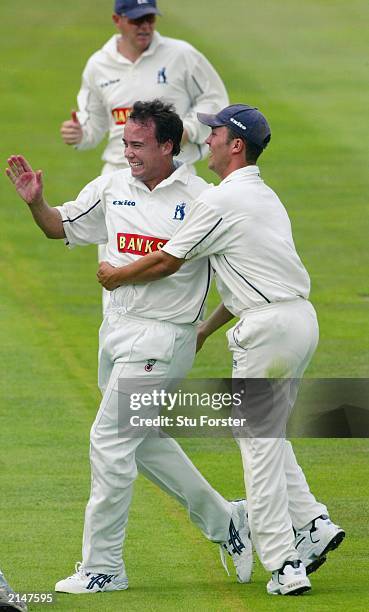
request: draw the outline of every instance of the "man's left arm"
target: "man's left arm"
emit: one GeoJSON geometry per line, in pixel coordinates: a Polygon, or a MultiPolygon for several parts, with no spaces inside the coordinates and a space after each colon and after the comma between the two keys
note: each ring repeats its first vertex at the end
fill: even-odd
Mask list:
{"type": "Polygon", "coordinates": [[[120,267],[114,267],[105,261],[100,262],[97,274],[98,282],[106,289],[111,291],[122,285],[135,283],[137,284],[155,281],[175,273],[185,261],[185,259],[180,259],[162,251],[158,251],[147,255],[128,265],[120,267]]]}
{"type": "Polygon", "coordinates": [[[181,226],[161,250],[144,256],[129,265],[115,268],[106,262],[101,262],[97,274],[98,281],[108,290],[114,290],[120,285],[136,283],[145,283],[157,280],[172,275],[182,266],[185,261],[194,257],[203,257],[209,255],[211,251],[216,251],[219,241],[226,232],[222,218],[217,211],[199,199],[194,202],[189,213],[181,226]]]}

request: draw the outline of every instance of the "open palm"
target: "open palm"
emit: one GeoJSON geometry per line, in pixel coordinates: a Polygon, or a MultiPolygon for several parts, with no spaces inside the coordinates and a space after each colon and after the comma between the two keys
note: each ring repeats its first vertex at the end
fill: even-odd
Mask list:
{"type": "Polygon", "coordinates": [[[5,170],[7,175],[14,185],[17,192],[22,199],[30,205],[38,203],[42,201],[42,194],[43,190],[42,179],[42,171],[34,171],[26,159],[20,155],[12,155],[8,160],[9,167],[5,170]]]}

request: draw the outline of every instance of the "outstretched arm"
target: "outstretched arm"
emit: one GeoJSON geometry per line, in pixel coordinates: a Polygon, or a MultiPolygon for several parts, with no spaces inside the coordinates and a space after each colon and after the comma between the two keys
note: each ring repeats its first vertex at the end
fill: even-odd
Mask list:
{"type": "Polygon", "coordinates": [[[8,160],[9,167],[6,170],[6,174],[13,184],[18,194],[28,205],[36,223],[42,230],[48,238],[65,238],[65,235],[61,216],[58,210],[48,205],[43,196],[43,191],[42,170],[34,171],[26,159],[20,155],[12,155],[8,160]]]}
{"type": "Polygon", "coordinates": [[[202,322],[198,325],[197,332],[197,343],[196,352],[198,352],[202,347],[206,339],[218,329],[228,322],[234,318],[234,315],[227,310],[227,309],[222,302],[213,312],[208,319],[202,322]]]}
{"type": "Polygon", "coordinates": [[[106,262],[100,262],[97,274],[98,281],[107,290],[111,291],[124,284],[140,283],[144,283],[160,279],[175,273],[186,260],[177,258],[163,251],[157,251],[147,255],[128,265],[121,267],[114,267],[106,262]]]}

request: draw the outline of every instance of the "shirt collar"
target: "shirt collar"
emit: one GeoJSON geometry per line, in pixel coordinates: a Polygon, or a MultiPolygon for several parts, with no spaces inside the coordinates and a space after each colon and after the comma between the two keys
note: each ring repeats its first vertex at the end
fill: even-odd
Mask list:
{"type": "Polygon", "coordinates": [[[260,178],[260,171],[258,165],[250,165],[238,169],[229,174],[226,178],[223,179],[220,184],[223,184],[242,177],[247,179],[252,177],[259,176],[260,178]]]}
{"type": "MultiPolygon", "coordinates": [[[[194,174],[188,169],[187,165],[177,161],[174,161],[175,168],[176,168],[172,174],[157,185],[151,193],[158,189],[166,187],[178,181],[184,184],[188,184],[189,179],[191,174],[194,174]]],[[[142,190],[150,192],[147,186],[140,180],[134,177],[130,174],[127,179],[127,182],[142,190]]]]}
{"type": "Polygon", "coordinates": [[[144,51],[140,57],[144,57],[149,56],[154,54],[157,49],[162,43],[162,36],[155,30],[153,34],[152,42],[151,43],[149,47],[144,51]]]}

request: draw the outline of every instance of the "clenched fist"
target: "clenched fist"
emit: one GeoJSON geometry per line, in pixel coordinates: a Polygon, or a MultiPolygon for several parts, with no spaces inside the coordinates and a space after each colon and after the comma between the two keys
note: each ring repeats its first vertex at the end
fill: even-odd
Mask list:
{"type": "Polygon", "coordinates": [[[82,139],[83,135],[82,128],[78,119],[76,111],[71,111],[71,119],[67,120],[62,123],[60,132],[63,140],[65,144],[71,145],[75,145],[80,143],[82,139]]]}

